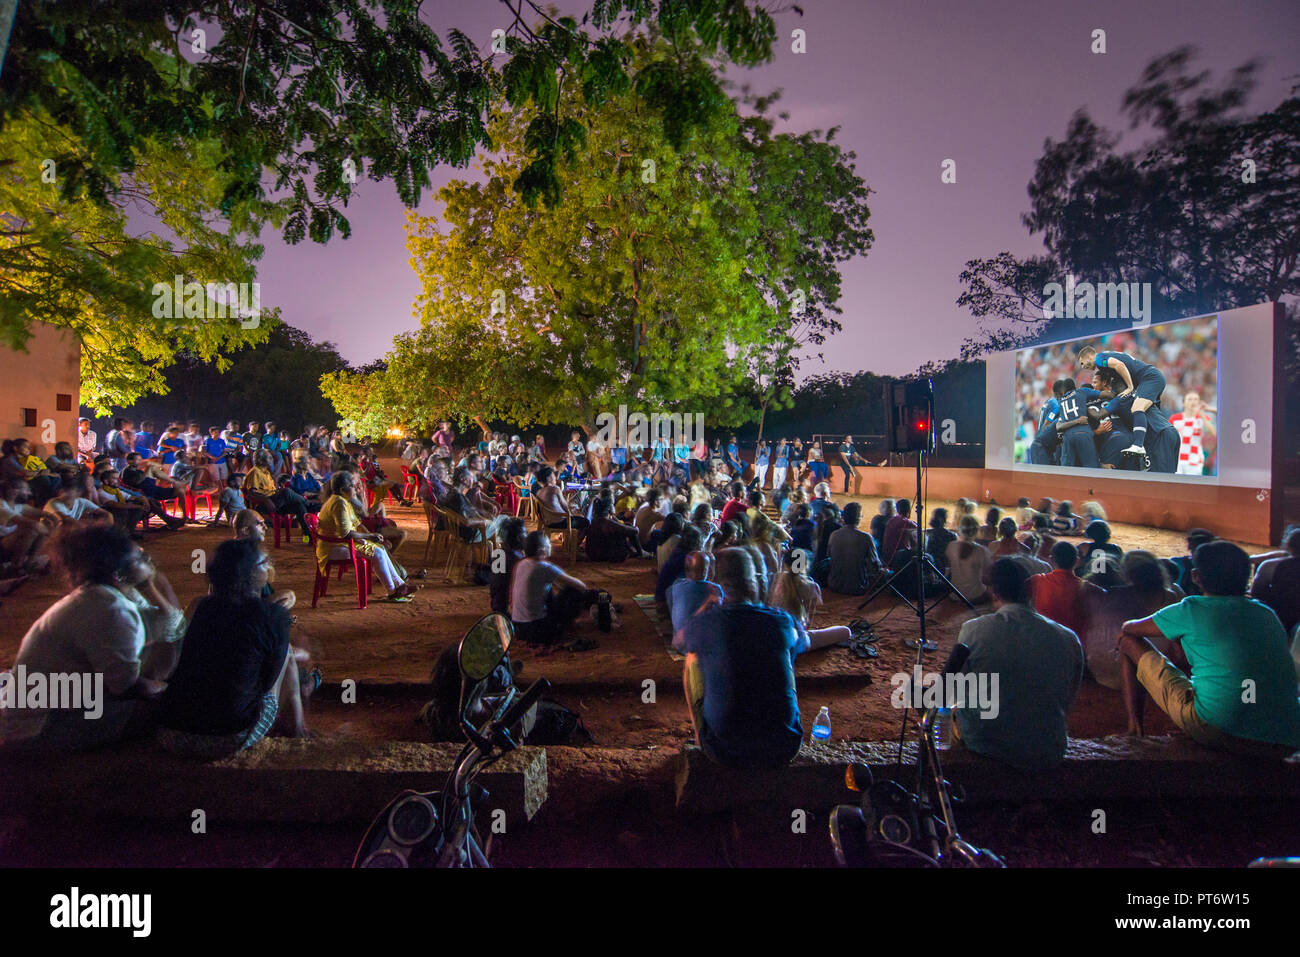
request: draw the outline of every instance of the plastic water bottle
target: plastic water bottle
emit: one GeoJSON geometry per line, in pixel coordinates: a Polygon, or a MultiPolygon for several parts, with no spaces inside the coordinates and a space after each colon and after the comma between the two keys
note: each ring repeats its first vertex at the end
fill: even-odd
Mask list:
{"type": "Polygon", "coordinates": [[[831,722],[828,706],[823,706],[820,710],[815,720],[811,733],[812,740],[817,741],[829,741],[831,734],[831,722]]]}
{"type": "Polygon", "coordinates": [[[936,718],[934,724],[935,747],[940,750],[947,750],[951,748],[952,742],[952,717],[951,710],[946,707],[941,707],[936,710],[936,718]]]}

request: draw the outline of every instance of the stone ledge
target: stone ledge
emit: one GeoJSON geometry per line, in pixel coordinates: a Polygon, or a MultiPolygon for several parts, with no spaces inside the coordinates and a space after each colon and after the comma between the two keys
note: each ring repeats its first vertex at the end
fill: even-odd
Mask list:
{"type": "MultiPolygon", "coordinates": [[[[209,821],[368,822],[401,790],[440,791],[462,745],[409,742],[376,743],[316,738],[311,741],[270,738],[233,757],[213,762],[186,760],[141,742],[106,751],[71,755],[0,754],[0,808],[64,810],[83,816],[165,820],[190,819],[193,809],[203,808],[209,821]]],[[[476,779],[490,792],[489,807],[505,809],[508,819],[532,819],[547,798],[546,749],[523,747],[500,759],[476,779]]]]}
{"type": "MultiPolygon", "coordinates": [[[[1180,735],[1140,739],[1116,736],[1099,739],[1070,739],[1064,764],[1047,772],[1024,773],[959,748],[941,754],[946,779],[965,788],[969,804],[1036,799],[1093,799],[1248,797],[1279,800],[1300,797],[1300,761],[1268,762],[1211,752],[1180,735]]],[[[857,799],[844,787],[844,767],[851,762],[868,765],[877,779],[897,776],[897,742],[869,742],[805,743],[789,768],[773,771],[737,771],[720,767],[694,745],[681,749],[676,772],[676,806],[680,812],[710,813],[758,803],[816,811],[857,799]]],[[[914,782],[915,742],[909,742],[904,749],[901,781],[910,788],[914,782]]]]}

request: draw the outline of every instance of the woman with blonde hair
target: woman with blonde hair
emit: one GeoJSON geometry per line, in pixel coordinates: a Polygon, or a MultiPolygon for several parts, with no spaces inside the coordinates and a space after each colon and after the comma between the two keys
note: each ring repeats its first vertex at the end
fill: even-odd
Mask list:
{"type": "Polygon", "coordinates": [[[817,610],[823,603],[821,588],[809,575],[811,559],[806,551],[794,550],[785,556],[783,567],[775,576],[772,582],[767,603],[772,607],[786,611],[809,636],[811,650],[852,640],[852,632],[848,626],[840,625],[817,629],[808,628],[817,610]]]}

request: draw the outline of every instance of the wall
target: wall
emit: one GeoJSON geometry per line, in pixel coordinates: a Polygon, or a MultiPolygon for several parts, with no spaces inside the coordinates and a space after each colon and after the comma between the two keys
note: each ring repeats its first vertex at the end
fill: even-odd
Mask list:
{"type": "Polygon", "coordinates": [[[0,438],[26,438],[32,443],[34,452],[43,458],[53,453],[54,441],[73,441],[80,406],[80,348],[75,339],[59,328],[37,323],[24,352],[0,346],[0,438]],[[23,409],[36,409],[36,427],[24,426],[23,409]],[[66,410],[58,410],[58,394],[69,397],[66,410]]]}

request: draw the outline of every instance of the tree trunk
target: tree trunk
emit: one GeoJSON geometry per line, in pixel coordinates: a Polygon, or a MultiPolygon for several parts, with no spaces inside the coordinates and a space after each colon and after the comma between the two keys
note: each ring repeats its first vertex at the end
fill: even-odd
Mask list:
{"type": "Polygon", "coordinates": [[[758,435],[756,441],[756,445],[762,441],[763,437],[763,432],[766,410],[769,401],[764,400],[760,406],[760,415],[758,431],[758,435]]]}

